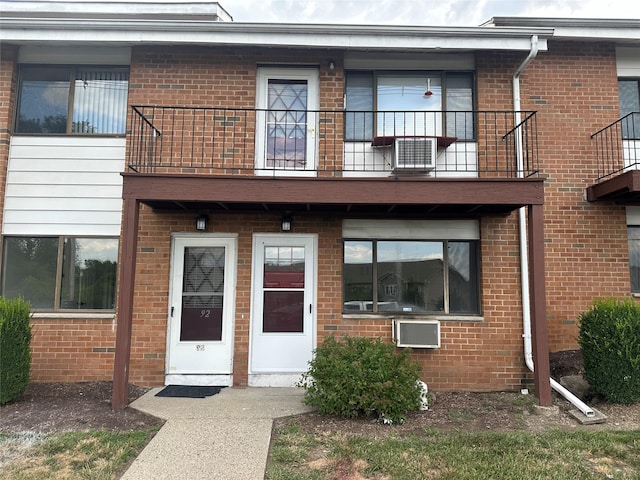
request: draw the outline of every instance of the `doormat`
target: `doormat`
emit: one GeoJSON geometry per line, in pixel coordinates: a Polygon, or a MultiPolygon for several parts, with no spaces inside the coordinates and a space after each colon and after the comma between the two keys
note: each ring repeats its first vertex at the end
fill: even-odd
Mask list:
{"type": "Polygon", "coordinates": [[[215,395],[219,393],[223,387],[207,386],[194,386],[172,385],[168,385],[154,396],[165,397],[197,398],[203,398],[215,395]]]}

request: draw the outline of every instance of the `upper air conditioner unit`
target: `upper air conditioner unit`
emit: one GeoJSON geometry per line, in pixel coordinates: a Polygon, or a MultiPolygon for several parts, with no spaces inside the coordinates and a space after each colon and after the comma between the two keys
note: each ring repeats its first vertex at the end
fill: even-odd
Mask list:
{"type": "Polygon", "coordinates": [[[395,320],[393,323],[393,336],[397,347],[428,348],[440,348],[440,322],[436,320],[395,320]]]}
{"type": "Polygon", "coordinates": [[[396,138],[394,146],[394,170],[405,170],[426,172],[435,168],[435,164],[437,152],[437,139],[433,138],[396,138]]]}

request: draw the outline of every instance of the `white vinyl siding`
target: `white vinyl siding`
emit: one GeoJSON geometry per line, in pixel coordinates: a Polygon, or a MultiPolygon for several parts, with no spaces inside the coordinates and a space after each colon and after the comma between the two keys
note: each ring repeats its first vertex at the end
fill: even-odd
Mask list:
{"type": "Polygon", "coordinates": [[[124,170],[125,150],[125,138],[114,138],[54,137],[14,136],[11,141],[4,210],[3,235],[59,235],[90,236],[94,235],[119,236],[122,206],[122,178],[120,174],[124,170]]]}

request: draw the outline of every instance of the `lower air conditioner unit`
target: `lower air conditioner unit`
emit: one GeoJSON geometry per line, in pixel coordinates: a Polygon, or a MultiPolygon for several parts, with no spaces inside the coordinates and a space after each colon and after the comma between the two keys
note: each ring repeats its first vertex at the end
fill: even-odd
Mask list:
{"type": "Polygon", "coordinates": [[[393,323],[393,335],[397,347],[426,348],[440,348],[440,322],[436,320],[395,320],[393,323]]]}
{"type": "Polygon", "coordinates": [[[422,172],[426,172],[434,169],[437,152],[437,139],[433,138],[396,138],[394,146],[394,170],[402,170],[422,172]]]}

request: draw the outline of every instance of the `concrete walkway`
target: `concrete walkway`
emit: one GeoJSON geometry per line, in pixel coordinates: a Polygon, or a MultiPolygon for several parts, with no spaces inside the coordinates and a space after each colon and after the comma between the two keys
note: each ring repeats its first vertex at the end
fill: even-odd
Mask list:
{"type": "Polygon", "coordinates": [[[273,421],[275,418],[307,412],[312,409],[302,403],[303,390],[292,388],[225,388],[219,394],[202,399],[161,397],[154,396],[162,388],[154,388],[131,404],[133,408],[167,420],[164,425],[121,478],[127,480],[189,479],[260,480],[264,478],[273,421]]]}

